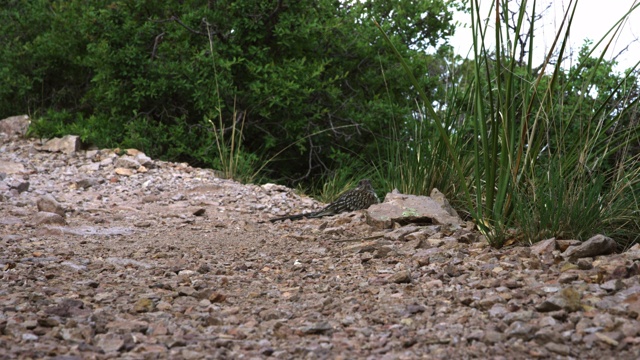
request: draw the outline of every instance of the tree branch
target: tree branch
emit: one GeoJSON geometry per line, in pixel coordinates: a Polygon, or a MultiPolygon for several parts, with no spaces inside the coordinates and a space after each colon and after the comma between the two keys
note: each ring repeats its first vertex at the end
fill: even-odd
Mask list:
{"type": "Polygon", "coordinates": [[[158,44],[162,41],[163,37],[165,34],[165,32],[162,32],[162,33],[156,36],[155,39],[152,51],[151,57],[151,61],[153,61],[156,56],[158,44]]]}

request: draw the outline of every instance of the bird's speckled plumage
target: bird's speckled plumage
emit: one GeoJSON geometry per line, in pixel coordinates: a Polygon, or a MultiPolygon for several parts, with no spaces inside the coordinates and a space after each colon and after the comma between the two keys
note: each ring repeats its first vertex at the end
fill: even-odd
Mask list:
{"type": "Polygon", "coordinates": [[[334,215],[341,213],[365,209],[372,205],[380,202],[369,180],[366,179],[361,180],[356,188],[349,190],[340,195],[336,200],[319,211],[305,214],[300,214],[277,218],[271,219],[269,221],[273,222],[285,220],[289,219],[294,220],[305,218],[316,218],[334,215]]]}

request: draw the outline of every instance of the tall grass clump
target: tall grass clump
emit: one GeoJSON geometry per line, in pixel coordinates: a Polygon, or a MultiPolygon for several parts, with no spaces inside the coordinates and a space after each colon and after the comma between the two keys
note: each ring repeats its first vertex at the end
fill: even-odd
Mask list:
{"type": "MultiPolygon", "coordinates": [[[[215,123],[211,118],[206,118],[210,125],[211,125],[217,159],[213,162],[217,164],[222,176],[225,178],[239,180],[243,182],[250,182],[254,180],[258,174],[255,170],[259,160],[256,155],[243,151],[242,144],[244,127],[247,113],[246,111],[238,112],[234,102],[233,114],[230,126],[225,126],[225,120],[223,117],[223,106],[218,77],[218,73],[215,61],[212,61],[214,70],[215,96],[215,112],[213,117],[218,119],[215,123]]],[[[209,43],[209,50],[213,58],[214,53],[213,38],[210,24],[206,23],[209,43]]]]}
{"type": "Polygon", "coordinates": [[[493,246],[500,246],[515,236],[531,243],[550,237],[585,239],[599,232],[612,236],[623,246],[637,241],[640,233],[638,202],[640,179],[637,114],[639,93],[635,67],[620,75],[613,74],[612,62],[604,60],[604,55],[627,16],[638,8],[635,4],[596,44],[586,43],[581,50],[576,64],[568,68],[562,67],[568,54],[568,38],[578,2],[570,3],[551,46],[541,64],[534,62],[537,40],[533,35],[537,20],[536,3],[524,0],[517,4],[506,0],[495,1],[485,21],[480,11],[479,0],[471,3],[471,28],[474,40],[471,63],[466,88],[447,98],[448,108],[456,107],[464,121],[457,122],[450,118],[455,114],[445,111],[436,111],[427,97],[421,92],[428,120],[424,122],[437,130],[444,151],[427,155],[443,157],[455,174],[464,203],[477,225],[493,246]],[[469,134],[468,141],[454,141],[461,133],[469,134]],[[463,166],[470,157],[470,172],[463,166]],[[450,131],[450,123],[457,127],[450,131]]]}

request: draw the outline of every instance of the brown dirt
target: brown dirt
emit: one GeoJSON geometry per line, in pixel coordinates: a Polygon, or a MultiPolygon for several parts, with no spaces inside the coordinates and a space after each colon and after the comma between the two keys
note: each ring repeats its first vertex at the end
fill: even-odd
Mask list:
{"type": "Polygon", "coordinates": [[[613,275],[622,266],[638,264],[633,256],[622,254],[588,260],[583,270],[567,266],[554,252],[538,259],[527,246],[496,250],[458,230],[432,226],[429,240],[385,237],[361,239],[381,234],[367,224],[364,211],[328,218],[271,224],[258,221],[322,205],[279,186],[243,185],[214,177],[213,171],[157,161],[151,169],[134,169],[132,176],[115,175],[116,163],[107,161],[97,169],[89,166],[111,158],[110,152],[64,154],[41,152],[37,141],[14,140],[0,145],[0,160],[25,164],[28,173],[7,174],[0,189],[0,293],[0,359],[24,358],[87,359],[125,358],[140,359],[256,359],[263,358],[304,359],[529,358],[632,359],[640,357],[640,325],[638,321],[640,282],[637,274],[613,275]],[[47,224],[37,215],[36,201],[48,192],[66,209],[65,224],[47,224]],[[577,308],[543,309],[540,304],[559,293],[578,302],[577,308]],[[17,184],[29,181],[29,190],[18,193],[17,184]],[[79,185],[89,178],[95,184],[85,188],[79,185]]]}

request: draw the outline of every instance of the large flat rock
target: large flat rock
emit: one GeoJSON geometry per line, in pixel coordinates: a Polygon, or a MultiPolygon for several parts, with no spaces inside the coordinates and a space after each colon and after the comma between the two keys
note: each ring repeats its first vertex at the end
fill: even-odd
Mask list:
{"type": "Polygon", "coordinates": [[[457,216],[448,211],[443,207],[442,202],[439,202],[428,196],[421,196],[391,193],[388,193],[385,198],[384,203],[373,205],[367,209],[369,224],[379,229],[390,228],[393,223],[405,224],[412,223],[434,224],[445,225],[462,225],[463,221],[457,216]]]}

